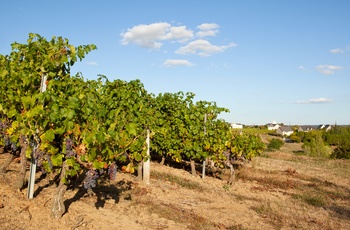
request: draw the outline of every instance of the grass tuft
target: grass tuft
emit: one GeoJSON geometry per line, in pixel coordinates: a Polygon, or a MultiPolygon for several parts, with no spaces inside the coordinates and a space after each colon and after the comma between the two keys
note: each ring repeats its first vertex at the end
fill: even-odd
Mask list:
{"type": "Polygon", "coordinates": [[[193,190],[198,190],[202,191],[203,189],[203,188],[200,183],[192,181],[188,179],[176,176],[173,174],[166,173],[162,172],[152,171],[151,177],[155,179],[166,181],[167,181],[173,184],[176,184],[184,188],[190,189],[193,190]]]}
{"type": "Polygon", "coordinates": [[[324,207],[327,203],[326,197],[320,194],[313,194],[305,193],[303,194],[296,194],[292,196],[295,199],[301,200],[308,204],[309,205],[316,207],[324,207]]]}

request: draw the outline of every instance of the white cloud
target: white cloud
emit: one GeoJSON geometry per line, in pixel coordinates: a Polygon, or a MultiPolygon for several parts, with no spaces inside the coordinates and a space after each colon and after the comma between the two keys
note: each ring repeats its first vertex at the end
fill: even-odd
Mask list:
{"type": "Polygon", "coordinates": [[[204,23],[197,26],[198,31],[196,34],[185,26],[174,26],[170,23],[164,22],[157,22],[159,23],[144,24],[140,24],[132,27],[121,33],[121,44],[126,45],[131,44],[135,44],[142,47],[152,49],[158,49],[162,47],[163,43],[168,42],[187,43],[178,48],[175,52],[177,54],[193,54],[201,56],[209,56],[218,53],[223,52],[229,48],[237,46],[235,43],[231,43],[221,46],[213,45],[207,40],[203,39],[203,37],[212,36],[217,36],[219,25],[214,23],[204,23]],[[193,39],[198,38],[200,39],[193,40],[193,39]]]}
{"type": "Polygon", "coordinates": [[[164,37],[163,39],[166,40],[177,40],[180,42],[185,42],[187,41],[194,36],[192,31],[187,29],[186,26],[179,26],[175,27],[174,26],[170,27],[168,32],[164,37]]]}
{"type": "Polygon", "coordinates": [[[199,28],[201,30],[210,30],[219,28],[219,25],[215,23],[204,23],[196,27],[199,28]]]}
{"type": "Polygon", "coordinates": [[[86,63],[88,64],[86,65],[94,66],[98,66],[98,63],[91,61],[86,63]]]}
{"type": "Polygon", "coordinates": [[[126,33],[121,33],[122,39],[121,43],[124,45],[128,45],[130,43],[134,43],[142,47],[156,49],[162,47],[162,41],[167,40],[175,40],[181,42],[186,41],[194,36],[192,31],[187,29],[186,26],[173,26],[168,23],[160,22],[158,23],[154,23],[147,25],[141,24],[128,29],[126,33]]]}
{"type": "Polygon", "coordinates": [[[335,48],[337,49],[333,49],[328,52],[335,54],[341,53],[344,53],[344,50],[339,48],[335,48]]]}
{"type": "Polygon", "coordinates": [[[218,32],[219,25],[218,25],[214,23],[204,23],[200,25],[197,28],[201,30],[195,34],[199,37],[216,36],[216,35],[218,32]]]}
{"type": "Polygon", "coordinates": [[[205,37],[212,36],[212,37],[216,36],[216,35],[218,32],[218,30],[208,30],[204,31],[200,31],[195,34],[199,37],[205,37]]]}
{"type": "Polygon", "coordinates": [[[238,45],[234,43],[231,43],[225,46],[218,46],[212,45],[209,41],[201,39],[190,42],[185,46],[180,47],[179,49],[175,51],[175,53],[180,54],[195,54],[201,56],[209,56],[213,54],[222,52],[231,47],[234,47],[238,45]]]}
{"type": "Polygon", "coordinates": [[[318,65],[316,68],[317,71],[321,73],[326,75],[330,75],[335,73],[335,71],[343,69],[343,67],[341,66],[325,65],[318,65]]]}
{"type": "Polygon", "coordinates": [[[313,99],[298,101],[295,103],[299,104],[318,104],[327,103],[331,102],[331,99],[323,98],[315,98],[317,99],[313,99]]]}
{"type": "Polygon", "coordinates": [[[167,67],[180,66],[192,66],[194,65],[190,62],[186,60],[180,60],[168,59],[162,64],[167,67]]]}
{"type": "Polygon", "coordinates": [[[298,69],[304,72],[308,72],[312,71],[312,70],[306,67],[301,65],[301,66],[298,67],[298,69]]]}

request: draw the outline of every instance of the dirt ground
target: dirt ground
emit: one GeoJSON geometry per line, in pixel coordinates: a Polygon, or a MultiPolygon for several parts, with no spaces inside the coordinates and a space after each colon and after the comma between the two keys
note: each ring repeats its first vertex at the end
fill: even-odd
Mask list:
{"type": "MultiPolygon", "coordinates": [[[[55,219],[51,217],[51,209],[52,199],[56,186],[49,177],[45,178],[38,171],[35,187],[35,198],[30,200],[26,198],[27,189],[15,190],[12,185],[16,178],[19,170],[19,163],[13,162],[5,174],[0,174],[0,229],[133,229],[275,229],[350,229],[350,161],[317,159],[295,154],[301,149],[299,144],[287,144],[279,151],[265,154],[261,157],[256,158],[250,163],[236,172],[234,185],[228,186],[226,182],[226,176],[224,172],[209,175],[201,179],[198,172],[198,177],[192,176],[189,171],[165,165],[161,166],[156,162],[151,162],[151,184],[147,185],[136,181],[135,175],[119,172],[115,181],[100,182],[98,187],[94,191],[94,195],[90,196],[80,187],[69,187],[65,195],[66,212],[61,219],[55,219]]],[[[6,160],[8,154],[0,154],[0,165],[6,160]]]]}

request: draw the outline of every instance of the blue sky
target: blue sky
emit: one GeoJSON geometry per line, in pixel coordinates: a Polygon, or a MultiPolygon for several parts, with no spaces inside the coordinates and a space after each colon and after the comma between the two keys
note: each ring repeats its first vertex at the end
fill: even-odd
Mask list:
{"type": "Polygon", "coordinates": [[[230,112],[220,116],[227,121],[248,124],[264,124],[275,121],[290,125],[322,124],[350,124],[350,0],[295,0],[291,1],[255,0],[205,0],[150,0],[90,1],[86,0],[36,1],[13,0],[0,3],[0,54],[10,53],[10,44],[15,41],[25,43],[29,33],[37,33],[49,39],[53,36],[61,36],[69,39],[73,45],[96,44],[98,49],[92,52],[80,63],[72,68],[72,73],[82,72],[85,78],[96,79],[98,74],[106,75],[110,80],[121,79],[128,81],[139,78],[150,93],[177,92],[194,92],[197,100],[215,101],[218,106],[229,108],[230,112]]]}

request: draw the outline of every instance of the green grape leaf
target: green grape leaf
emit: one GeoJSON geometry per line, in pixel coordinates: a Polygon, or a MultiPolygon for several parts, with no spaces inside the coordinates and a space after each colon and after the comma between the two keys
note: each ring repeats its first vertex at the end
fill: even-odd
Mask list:
{"type": "Polygon", "coordinates": [[[54,166],[61,166],[62,164],[63,154],[58,154],[54,155],[51,155],[51,159],[53,167],[54,166]]]}
{"type": "Polygon", "coordinates": [[[137,130],[137,124],[133,123],[128,123],[126,126],[126,128],[127,132],[131,135],[137,135],[136,128],[137,130]]]}

